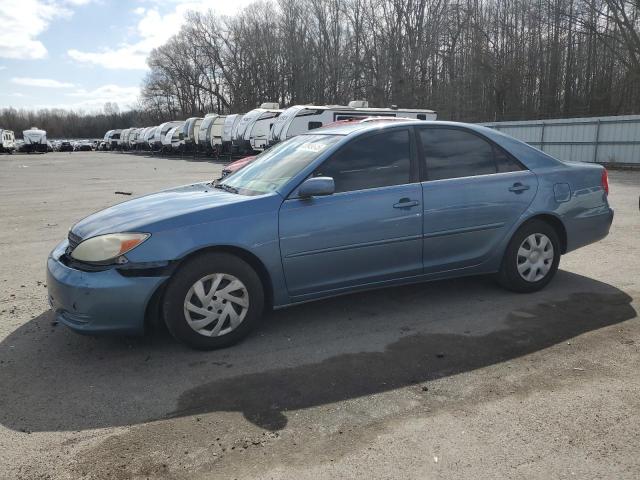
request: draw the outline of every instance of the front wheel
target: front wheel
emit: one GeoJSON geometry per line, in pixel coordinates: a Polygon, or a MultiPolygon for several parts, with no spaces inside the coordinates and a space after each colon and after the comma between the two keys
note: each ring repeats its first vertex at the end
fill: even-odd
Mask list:
{"type": "Polygon", "coordinates": [[[253,268],[239,257],[225,253],[206,253],[198,256],[190,260],[179,269],[170,280],[164,295],[163,310],[164,319],[168,329],[175,338],[193,348],[200,349],[213,349],[227,347],[241,340],[254,328],[262,315],[264,304],[264,291],[261,280],[253,268]]]}
{"type": "Polygon", "coordinates": [[[558,268],[561,253],[559,239],[555,229],[545,222],[540,220],[532,220],[521,227],[513,236],[506,250],[498,276],[498,282],[505,288],[516,292],[525,293],[535,292],[545,287],[553,278],[558,268]]]}

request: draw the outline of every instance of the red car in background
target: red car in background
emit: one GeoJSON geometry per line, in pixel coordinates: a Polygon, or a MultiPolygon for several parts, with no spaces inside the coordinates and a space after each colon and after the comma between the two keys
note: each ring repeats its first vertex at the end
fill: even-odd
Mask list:
{"type": "Polygon", "coordinates": [[[236,172],[247,165],[251,163],[255,160],[256,156],[248,156],[235,161],[228,164],[224,166],[222,171],[221,178],[224,178],[232,173],[236,172]]]}

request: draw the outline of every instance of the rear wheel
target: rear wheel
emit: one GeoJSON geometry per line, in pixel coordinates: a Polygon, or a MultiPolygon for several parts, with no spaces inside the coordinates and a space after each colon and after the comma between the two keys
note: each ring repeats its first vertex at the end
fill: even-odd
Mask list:
{"type": "Polygon", "coordinates": [[[207,253],[191,259],[176,272],[168,284],[164,297],[163,308],[164,319],[170,333],[178,340],[194,348],[201,349],[213,349],[227,347],[241,340],[253,329],[261,317],[264,305],[264,291],[259,277],[250,265],[238,257],[225,253],[207,253]]]}
{"type": "Polygon", "coordinates": [[[557,233],[553,227],[541,220],[533,220],[523,225],[513,236],[506,250],[498,277],[498,281],[504,288],[514,291],[524,293],[534,292],[543,288],[551,281],[557,270],[560,258],[560,245],[557,233]]]}

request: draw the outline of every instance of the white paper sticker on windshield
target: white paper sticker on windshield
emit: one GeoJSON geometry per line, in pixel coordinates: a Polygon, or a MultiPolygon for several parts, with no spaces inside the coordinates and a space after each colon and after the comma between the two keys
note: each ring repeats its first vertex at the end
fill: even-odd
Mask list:
{"type": "Polygon", "coordinates": [[[299,146],[299,149],[316,153],[320,152],[325,149],[327,145],[320,143],[307,143],[299,146]]]}

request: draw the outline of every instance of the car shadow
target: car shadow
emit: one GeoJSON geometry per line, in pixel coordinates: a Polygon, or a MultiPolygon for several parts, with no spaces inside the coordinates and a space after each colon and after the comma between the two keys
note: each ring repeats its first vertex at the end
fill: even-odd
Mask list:
{"type": "Polygon", "coordinates": [[[287,426],[286,412],[366,396],[469,371],[530,354],[579,335],[637,317],[630,296],[615,287],[578,275],[562,272],[547,290],[531,295],[518,295],[502,291],[483,279],[463,279],[372,291],[299,306],[271,313],[258,333],[233,348],[211,352],[197,352],[186,349],[164,334],[137,339],[113,337],[81,337],[56,324],[48,311],[23,325],[0,342],[0,424],[17,431],[67,431],[135,424],[167,418],[214,412],[241,412],[247,420],[267,430],[278,430],[287,426]]]}

